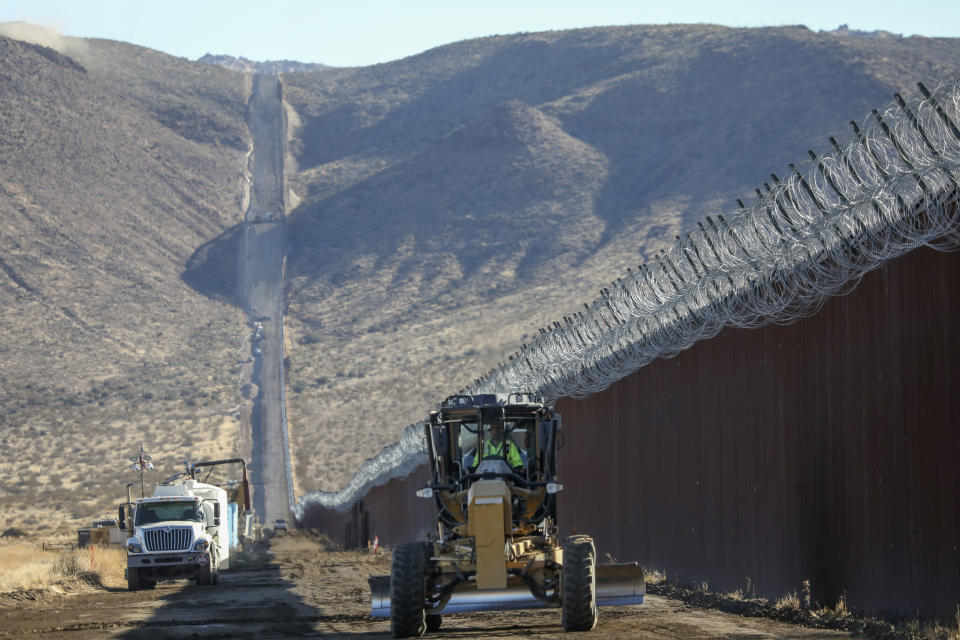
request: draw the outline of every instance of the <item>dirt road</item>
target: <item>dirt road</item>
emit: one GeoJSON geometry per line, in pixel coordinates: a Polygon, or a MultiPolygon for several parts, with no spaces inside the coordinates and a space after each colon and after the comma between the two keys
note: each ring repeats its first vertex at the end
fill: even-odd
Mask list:
{"type": "Polygon", "coordinates": [[[285,421],[282,337],[282,273],[286,241],[283,165],[284,120],[279,80],[275,76],[258,75],[254,77],[253,91],[248,108],[248,120],[254,141],[251,197],[243,239],[242,280],[245,308],[249,321],[260,321],[265,331],[253,348],[254,366],[252,381],[259,388],[251,418],[252,461],[250,467],[255,511],[268,526],[277,518],[289,518],[293,496],[290,478],[289,452],[285,421]]]}
{"type": "MultiPolygon", "coordinates": [[[[296,532],[272,539],[249,557],[244,567],[224,572],[219,587],[197,587],[185,581],[161,584],[157,589],[130,593],[125,590],[102,591],[76,596],[58,596],[29,600],[0,596],[0,638],[42,637],[81,640],[96,638],[191,638],[224,637],[275,638],[313,636],[335,638],[389,638],[389,621],[369,618],[369,594],[366,579],[370,574],[389,573],[389,556],[326,550],[318,538],[296,532]]],[[[810,629],[712,611],[693,608],[674,600],[649,595],[644,605],[601,609],[600,625],[591,633],[565,634],[560,626],[560,614],[557,610],[469,614],[445,617],[441,631],[428,637],[457,639],[476,638],[582,638],[599,639],[623,638],[695,640],[713,638],[738,639],[768,638],[807,640],[850,637],[844,633],[810,629]]]]}

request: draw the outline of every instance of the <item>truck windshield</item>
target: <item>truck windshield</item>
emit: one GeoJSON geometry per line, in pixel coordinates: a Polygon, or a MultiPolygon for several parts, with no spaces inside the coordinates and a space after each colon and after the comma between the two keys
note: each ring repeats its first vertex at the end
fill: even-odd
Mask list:
{"type": "Polygon", "coordinates": [[[203,517],[199,501],[181,501],[177,502],[147,503],[138,505],[136,509],[135,525],[147,525],[159,522],[170,521],[186,521],[203,522],[203,517]]]}

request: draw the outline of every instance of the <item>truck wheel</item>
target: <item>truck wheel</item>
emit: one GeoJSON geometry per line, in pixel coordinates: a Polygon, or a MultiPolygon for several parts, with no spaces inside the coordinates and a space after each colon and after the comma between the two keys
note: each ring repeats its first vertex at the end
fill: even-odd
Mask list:
{"type": "Polygon", "coordinates": [[[140,589],[142,585],[141,584],[139,568],[135,567],[128,567],[127,572],[128,590],[133,591],[140,589]]]}
{"type": "Polygon", "coordinates": [[[598,619],[596,600],[596,553],[594,544],[590,536],[572,536],[566,540],[563,546],[563,558],[561,578],[562,620],[565,631],[588,631],[596,626],[598,619]]]}
{"type": "Polygon", "coordinates": [[[425,610],[426,598],[425,589],[427,561],[430,551],[426,543],[405,543],[397,546],[393,553],[391,568],[391,631],[394,638],[413,637],[422,637],[427,629],[425,610]]]}
{"type": "Polygon", "coordinates": [[[210,563],[202,564],[196,577],[196,582],[197,586],[205,586],[211,584],[211,574],[210,563]]]}
{"type": "Polygon", "coordinates": [[[428,614],[426,617],[426,628],[428,632],[437,632],[441,628],[442,622],[442,614],[428,614]]]}

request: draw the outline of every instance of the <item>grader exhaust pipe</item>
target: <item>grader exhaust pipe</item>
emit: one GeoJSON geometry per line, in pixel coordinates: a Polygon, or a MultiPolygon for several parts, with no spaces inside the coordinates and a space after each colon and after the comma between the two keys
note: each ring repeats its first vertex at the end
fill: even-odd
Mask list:
{"type": "MultiPolygon", "coordinates": [[[[449,601],[438,613],[453,613],[547,608],[553,606],[535,597],[522,579],[512,576],[506,589],[477,589],[469,585],[454,591],[449,601]]],[[[616,606],[642,604],[645,596],[645,580],[642,568],[637,563],[623,564],[596,565],[596,590],[597,606],[616,606]]],[[[372,599],[371,606],[371,616],[379,618],[389,618],[391,614],[390,603],[390,575],[382,575],[369,578],[372,599]]]]}

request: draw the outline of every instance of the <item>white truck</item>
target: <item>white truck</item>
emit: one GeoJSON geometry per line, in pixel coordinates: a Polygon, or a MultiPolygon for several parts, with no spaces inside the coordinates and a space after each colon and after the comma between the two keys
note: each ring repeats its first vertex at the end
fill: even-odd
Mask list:
{"type": "Polygon", "coordinates": [[[130,515],[123,504],[119,510],[120,527],[131,532],[126,542],[127,558],[126,575],[129,589],[152,588],[161,580],[191,578],[199,585],[219,584],[219,571],[229,568],[230,548],[237,545],[240,528],[238,503],[243,504],[243,530],[248,537],[253,515],[250,506],[250,493],[245,460],[235,459],[188,463],[186,472],[172,476],[156,487],[151,497],[137,500],[130,515]],[[228,492],[221,487],[195,480],[197,469],[237,463],[242,464],[242,479],[239,483],[239,492],[236,503],[228,502],[228,492]]]}
{"type": "Polygon", "coordinates": [[[130,537],[126,540],[127,562],[126,575],[129,589],[152,588],[160,580],[187,578],[195,579],[197,585],[217,584],[220,570],[229,568],[230,533],[227,519],[228,511],[227,492],[222,488],[190,479],[174,484],[157,485],[152,497],[136,500],[133,516],[133,526],[130,537]]]}

